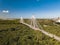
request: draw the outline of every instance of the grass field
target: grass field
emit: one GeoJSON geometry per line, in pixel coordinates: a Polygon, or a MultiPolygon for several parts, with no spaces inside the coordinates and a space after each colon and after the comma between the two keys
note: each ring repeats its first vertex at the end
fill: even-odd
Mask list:
{"type": "Polygon", "coordinates": [[[60,24],[58,23],[53,22],[55,21],[45,19],[45,20],[40,21],[42,20],[40,20],[38,21],[40,25],[41,25],[44,30],[50,33],[54,34],[58,36],[60,36],[60,24]]]}
{"type": "MultiPolygon", "coordinates": [[[[0,45],[60,45],[60,42],[56,41],[56,40],[45,35],[39,31],[36,31],[32,29],[27,26],[20,23],[19,22],[18,20],[11,20],[13,21],[9,20],[0,20],[0,45]]],[[[43,26],[45,23],[44,24],[40,22],[41,25],[43,26]]],[[[47,31],[47,29],[45,27],[44,29],[47,31]]],[[[51,23],[50,26],[52,26],[51,23]]],[[[49,26],[49,28],[50,28],[50,27],[49,26]]],[[[52,31],[52,30],[51,29],[51,31],[52,31]]],[[[50,32],[50,31],[49,30],[49,32],[50,32]]],[[[53,31],[53,33],[54,33],[54,32],[53,31]]],[[[57,34],[58,34],[58,33],[57,32],[57,34]]]]}

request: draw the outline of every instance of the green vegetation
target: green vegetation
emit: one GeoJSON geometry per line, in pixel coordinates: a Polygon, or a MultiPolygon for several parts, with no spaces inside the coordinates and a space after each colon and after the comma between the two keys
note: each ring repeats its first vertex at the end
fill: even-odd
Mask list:
{"type": "Polygon", "coordinates": [[[47,19],[43,19],[45,20],[39,20],[39,22],[45,31],[49,32],[58,36],[60,36],[60,24],[59,23],[55,23],[54,21],[47,19]]]}
{"type": "Polygon", "coordinates": [[[18,20],[1,20],[0,23],[0,45],[60,45],[60,42],[59,42],[54,39],[47,36],[39,31],[35,30],[32,29],[27,26],[20,23],[19,22],[18,20]]]}

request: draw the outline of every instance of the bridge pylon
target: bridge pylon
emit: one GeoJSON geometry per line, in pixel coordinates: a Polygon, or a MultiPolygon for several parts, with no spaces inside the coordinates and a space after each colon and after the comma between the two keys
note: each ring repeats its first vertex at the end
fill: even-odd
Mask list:
{"type": "Polygon", "coordinates": [[[20,23],[23,23],[24,22],[22,16],[20,19],[20,23]]]}
{"type": "Polygon", "coordinates": [[[39,28],[37,22],[36,18],[33,16],[32,15],[31,22],[31,26],[35,28],[39,28]]]}

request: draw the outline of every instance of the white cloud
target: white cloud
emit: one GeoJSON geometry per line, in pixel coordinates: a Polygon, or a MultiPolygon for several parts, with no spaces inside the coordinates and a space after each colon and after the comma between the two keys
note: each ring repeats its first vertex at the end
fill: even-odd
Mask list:
{"type": "Polygon", "coordinates": [[[1,12],[5,13],[9,13],[9,11],[8,10],[4,10],[1,12]]]}

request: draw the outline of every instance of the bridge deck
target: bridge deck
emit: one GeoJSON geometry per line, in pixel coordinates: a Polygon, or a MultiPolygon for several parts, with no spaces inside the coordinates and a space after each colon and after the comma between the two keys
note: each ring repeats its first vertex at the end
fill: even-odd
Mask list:
{"type": "Polygon", "coordinates": [[[21,23],[25,25],[26,25],[31,28],[35,30],[39,30],[40,31],[46,35],[59,41],[60,41],[60,37],[59,37],[55,35],[45,31],[38,28],[36,28],[26,23],[21,23]]]}

